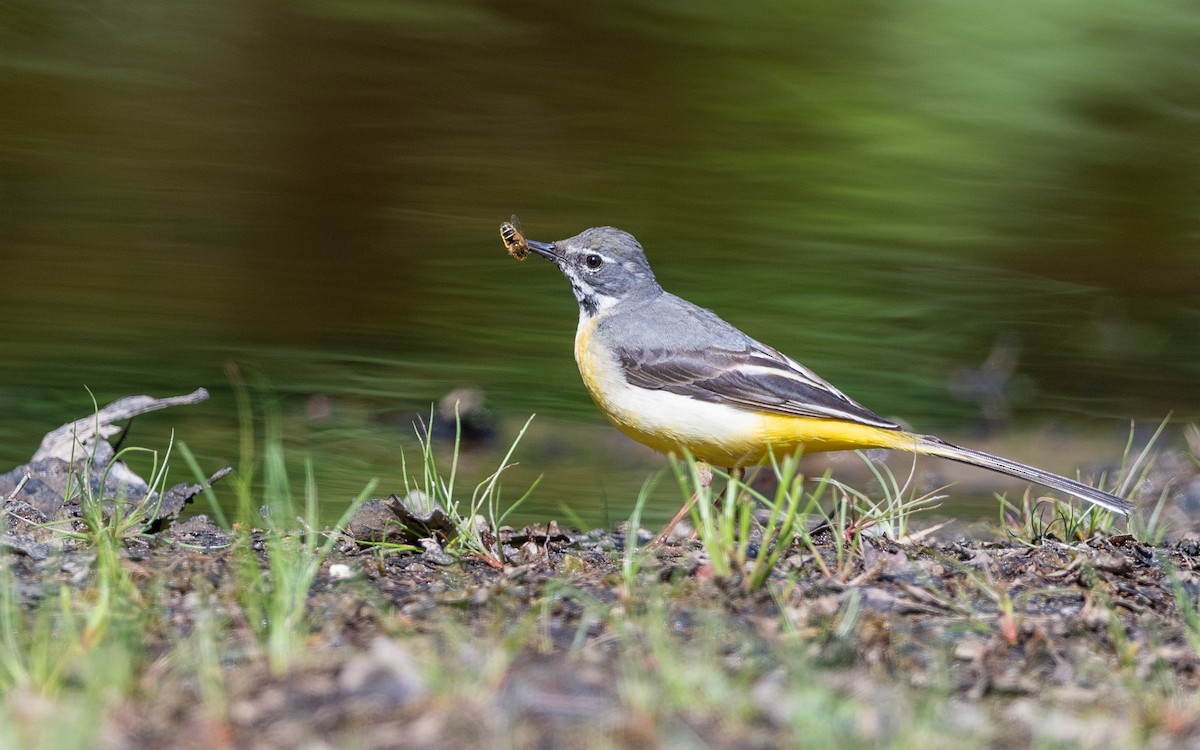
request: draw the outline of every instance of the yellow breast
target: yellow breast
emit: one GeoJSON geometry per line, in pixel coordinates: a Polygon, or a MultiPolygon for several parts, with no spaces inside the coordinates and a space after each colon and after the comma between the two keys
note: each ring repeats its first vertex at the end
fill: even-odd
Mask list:
{"type": "Polygon", "coordinates": [[[585,387],[599,408],[618,429],[641,443],[664,453],[678,453],[683,447],[700,460],[722,467],[754,465],[764,459],[772,450],[781,455],[802,451],[813,452],[875,447],[911,449],[915,439],[911,434],[843,421],[780,415],[698,400],[668,392],[631,386],[625,378],[621,366],[597,333],[598,318],[581,318],[575,342],[575,356],[585,387]]]}

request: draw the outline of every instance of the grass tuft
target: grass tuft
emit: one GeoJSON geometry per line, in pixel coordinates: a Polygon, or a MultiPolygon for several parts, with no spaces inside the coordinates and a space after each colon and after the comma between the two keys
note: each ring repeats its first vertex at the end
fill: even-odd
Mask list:
{"type": "MultiPolygon", "coordinates": [[[[1031,489],[1027,489],[1020,503],[1016,504],[1001,495],[999,533],[1023,544],[1034,546],[1049,538],[1068,542],[1087,541],[1099,535],[1112,534],[1120,517],[1116,514],[1092,504],[1075,499],[1065,500],[1052,497],[1033,498],[1031,489]]],[[[1138,453],[1134,453],[1136,426],[1131,423],[1120,466],[1115,476],[1101,475],[1095,485],[1120,497],[1130,497],[1138,487],[1146,486],[1157,457],[1155,449],[1170,418],[1168,414],[1138,453]]],[[[1136,508],[1126,521],[1127,530],[1141,541],[1156,544],[1164,539],[1168,530],[1162,513],[1168,493],[1165,489],[1147,516],[1145,508],[1136,508]]]]}
{"type": "Polygon", "coordinates": [[[432,438],[433,412],[427,427],[416,431],[421,455],[421,478],[410,475],[405,454],[401,451],[402,471],[405,478],[405,492],[410,497],[418,491],[430,506],[443,508],[455,528],[455,536],[447,541],[446,551],[476,558],[496,568],[504,567],[506,560],[496,532],[511,514],[527,500],[540,482],[540,475],[517,500],[505,507],[501,502],[501,478],[505,471],[514,466],[511,459],[534,418],[530,416],[511,443],[496,469],[475,486],[469,500],[462,500],[456,492],[461,445],[461,425],[456,404],[455,435],[448,476],[443,476],[439,469],[432,438]]]}
{"type": "MultiPolygon", "coordinates": [[[[258,461],[253,441],[241,436],[241,464],[234,485],[237,496],[237,524],[246,531],[263,522],[262,543],[266,557],[266,570],[262,569],[252,534],[235,536],[234,550],[240,576],[238,595],[247,620],[258,639],[273,673],[282,674],[302,650],[307,636],[316,626],[305,613],[308,596],[320,569],[338,538],[338,532],[373,492],[378,480],[370,479],[362,491],[350,501],[330,531],[321,531],[317,484],[311,460],[305,462],[303,506],[297,504],[292,493],[283,444],[282,423],[273,400],[263,399],[263,427],[262,460],[258,461]],[[260,499],[256,501],[253,477],[261,462],[262,480],[260,499]],[[262,500],[257,520],[251,511],[262,500]]],[[[252,408],[245,384],[235,377],[234,382],[240,410],[252,408]]],[[[254,414],[239,413],[242,429],[253,435],[254,414]]]]}
{"type": "Polygon", "coordinates": [[[716,578],[737,582],[744,590],[753,591],[764,586],[781,555],[789,548],[801,530],[800,518],[817,510],[825,483],[821,483],[813,494],[805,493],[803,487],[804,478],[798,471],[798,456],[789,456],[780,461],[772,457],[770,467],[777,482],[775,493],[769,498],[738,477],[713,470],[714,475],[724,477],[726,482],[723,494],[716,494],[700,463],[688,454],[682,459],[673,459],[672,464],[683,494],[692,505],[692,519],[716,578]],[[765,509],[765,520],[760,520],[755,511],[758,504],[765,509]]]}
{"type": "Polygon", "coordinates": [[[878,465],[862,454],[883,489],[883,498],[876,500],[866,493],[825,476],[809,491],[805,491],[805,477],[798,472],[799,456],[770,457],[767,467],[774,481],[775,491],[769,497],[756,489],[751,481],[714,471],[727,481],[722,495],[717,495],[705,477],[705,467],[690,456],[672,462],[683,494],[695,499],[691,510],[696,530],[717,579],[736,581],[746,592],[763,588],[779,560],[797,539],[813,553],[817,564],[827,576],[845,578],[861,556],[863,535],[884,535],[897,540],[907,535],[912,514],[937,507],[944,497],[930,492],[919,496],[911,487],[911,476],[901,484],[886,465],[878,465]],[[806,528],[802,519],[821,514],[822,499],[828,489],[838,498],[820,529],[831,531],[836,540],[834,565],[831,569],[817,549],[813,531],[806,528]]]}

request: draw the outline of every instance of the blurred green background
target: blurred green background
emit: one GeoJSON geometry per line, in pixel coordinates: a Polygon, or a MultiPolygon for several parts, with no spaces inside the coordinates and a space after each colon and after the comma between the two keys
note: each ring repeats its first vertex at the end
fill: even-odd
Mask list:
{"type": "MultiPolygon", "coordinates": [[[[384,493],[401,487],[400,447],[414,459],[411,418],[456,386],[482,387],[504,443],[531,412],[539,413],[508,491],[545,473],[525,517],[543,520],[568,506],[592,523],[624,516],[640,483],[661,463],[605,427],[584,393],[570,358],[577,311],[565,282],[546,264],[506,258],[496,228],[515,211],[532,239],[556,240],[601,223],[628,229],[641,239],[664,284],[811,366],[877,412],[1072,473],[1080,463],[1027,448],[1029,434],[1055,434],[1053,445],[1103,445],[1098,461],[1120,453],[1130,420],[1200,419],[1200,7],[1192,0],[1073,0],[979,4],[932,0],[764,2],[619,2],[602,7],[557,2],[172,0],[17,0],[0,7],[0,469],[23,462],[47,430],[92,409],[86,385],[102,403],[129,393],[178,394],[204,384],[214,393],[209,404],[139,419],[131,443],[163,446],[172,427],[210,470],[236,458],[237,425],[225,362],[266,380],[279,403],[292,461],[314,460],[322,499],[336,508],[376,475],[384,493]]],[[[496,446],[471,453],[466,468],[479,478],[499,456],[496,446]]],[[[669,487],[655,514],[679,500],[669,487]]]]}

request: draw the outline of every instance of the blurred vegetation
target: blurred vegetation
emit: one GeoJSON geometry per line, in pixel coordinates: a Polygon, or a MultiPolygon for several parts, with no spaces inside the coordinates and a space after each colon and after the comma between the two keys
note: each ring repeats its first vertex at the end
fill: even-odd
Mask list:
{"type": "MultiPolygon", "coordinates": [[[[952,397],[955,372],[986,383],[1020,421],[1097,422],[1123,429],[1129,416],[1200,415],[1200,56],[1200,14],[1191,0],[1104,0],[968,5],[941,0],[809,0],[801,3],[619,2],[604,10],[551,2],[207,2],[14,0],[0,9],[0,272],[7,281],[0,305],[6,355],[0,359],[0,453],[16,464],[49,426],[75,417],[84,383],[99,396],[220,386],[228,358],[261,368],[285,395],[333,394],[369,411],[421,411],[453,385],[481,384],[500,413],[596,419],[570,362],[575,309],[562,280],[547,267],[507,261],[495,230],[515,210],[530,237],[552,241],[598,223],[622,226],[643,240],[664,284],[806,362],[869,406],[931,430],[981,421],[979,399],[952,397]],[[1007,342],[1016,363],[993,383],[980,367],[998,342],[1007,342]]],[[[206,424],[232,433],[232,400],[218,393],[206,424]]]]}

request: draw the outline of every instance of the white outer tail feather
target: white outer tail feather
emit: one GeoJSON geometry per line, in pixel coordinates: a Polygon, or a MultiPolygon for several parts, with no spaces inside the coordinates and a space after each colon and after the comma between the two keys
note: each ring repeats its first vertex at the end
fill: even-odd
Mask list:
{"type": "Polygon", "coordinates": [[[919,436],[918,441],[912,450],[916,453],[943,458],[1005,474],[1071,495],[1123,516],[1127,515],[1136,507],[1127,500],[1074,480],[1014,461],[982,452],[954,445],[932,436],[919,436]]]}

